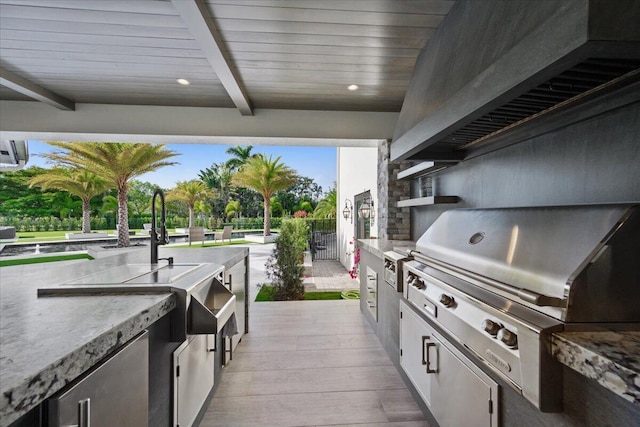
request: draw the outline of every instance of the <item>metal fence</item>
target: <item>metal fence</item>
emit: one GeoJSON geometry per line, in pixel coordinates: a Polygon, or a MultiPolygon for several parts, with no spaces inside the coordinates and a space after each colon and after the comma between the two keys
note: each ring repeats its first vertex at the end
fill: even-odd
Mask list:
{"type": "Polygon", "coordinates": [[[308,220],[308,224],[311,230],[311,238],[309,244],[313,261],[326,260],[338,260],[337,246],[336,219],[321,219],[319,220],[308,220]]]}

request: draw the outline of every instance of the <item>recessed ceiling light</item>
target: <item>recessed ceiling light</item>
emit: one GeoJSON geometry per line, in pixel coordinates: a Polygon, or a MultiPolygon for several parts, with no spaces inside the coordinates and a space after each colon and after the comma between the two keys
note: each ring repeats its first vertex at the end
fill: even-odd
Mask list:
{"type": "Polygon", "coordinates": [[[354,84],[348,86],[348,90],[353,91],[358,90],[359,88],[359,86],[354,84]]]}
{"type": "Polygon", "coordinates": [[[182,78],[178,78],[180,79],[177,79],[177,82],[182,85],[190,85],[190,81],[186,79],[182,78]]]}

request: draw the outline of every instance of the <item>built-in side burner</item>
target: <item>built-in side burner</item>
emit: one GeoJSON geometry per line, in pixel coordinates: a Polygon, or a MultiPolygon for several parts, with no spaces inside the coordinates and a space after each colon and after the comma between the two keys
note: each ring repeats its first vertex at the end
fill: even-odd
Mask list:
{"type": "Polygon", "coordinates": [[[402,292],[403,288],[402,271],[402,264],[407,261],[412,259],[410,255],[410,248],[393,248],[393,250],[384,253],[384,281],[398,292],[402,292]]]}

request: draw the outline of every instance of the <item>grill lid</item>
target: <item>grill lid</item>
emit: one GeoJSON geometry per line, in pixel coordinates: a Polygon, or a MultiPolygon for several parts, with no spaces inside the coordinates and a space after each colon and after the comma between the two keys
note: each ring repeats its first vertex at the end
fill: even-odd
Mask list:
{"type": "MultiPolygon", "coordinates": [[[[573,282],[601,258],[605,259],[599,263],[606,274],[598,274],[598,289],[610,286],[618,287],[628,285],[624,283],[609,284],[615,274],[605,272],[620,267],[629,271],[630,260],[617,261],[625,252],[637,254],[640,248],[640,222],[637,218],[638,207],[630,204],[552,207],[450,210],[442,214],[416,243],[416,250],[428,257],[454,267],[506,285],[512,288],[560,299],[571,298],[573,282]],[[614,236],[624,230],[625,238],[616,240],[620,242],[614,251],[611,247],[614,236]],[[606,256],[601,256],[606,252],[615,252],[606,256]]],[[[623,274],[623,281],[638,280],[637,271],[623,274]]]]}

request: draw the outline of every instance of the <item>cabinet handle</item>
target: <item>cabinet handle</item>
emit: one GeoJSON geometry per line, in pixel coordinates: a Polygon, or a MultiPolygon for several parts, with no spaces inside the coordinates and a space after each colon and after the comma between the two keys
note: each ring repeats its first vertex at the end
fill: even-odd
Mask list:
{"type": "Polygon", "coordinates": [[[426,352],[426,370],[427,374],[433,373],[437,373],[437,369],[434,369],[436,370],[430,368],[429,349],[431,347],[436,347],[436,343],[426,343],[425,354],[426,352]]]}
{"type": "Polygon", "coordinates": [[[367,275],[367,278],[372,281],[375,281],[376,280],[376,276],[374,275],[367,275]]]}
{"type": "Polygon", "coordinates": [[[422,350],[421,361],[422,365],[427,365],[427,361],[425,359],[425,353],[426,341],[431,338],[428,336],[422,336],[422,350]]]}
{"type": "Polygon", "coordinates": [[[88,398],[78,402],[78,427],[90,427],[90,398],[88,398]]]}
{"type": "Polygon", "coordinates": [[[206,338],[207,342],[206,351],[209,352],[216,352],[217,350],[217,334],[213,337],[214,341],[213,348],[209,348],[209,341],[210,337],[208,335],[206,338]]]}

